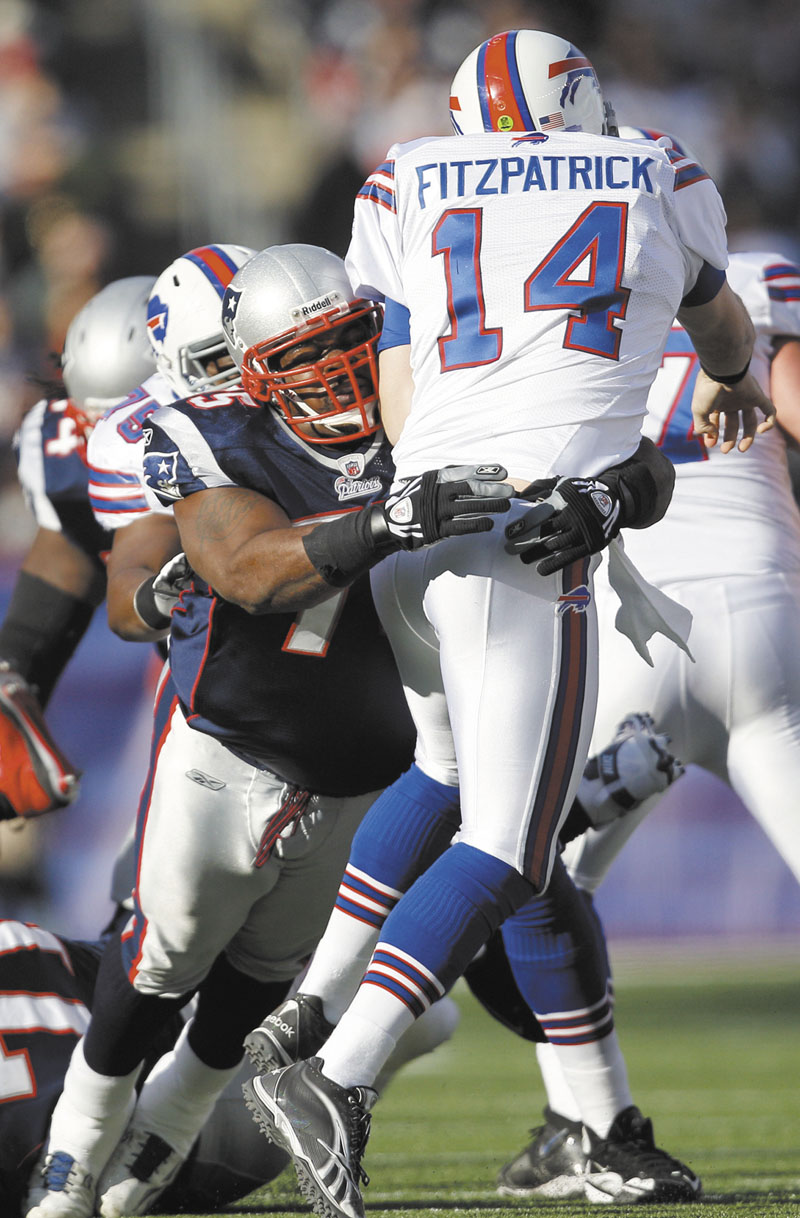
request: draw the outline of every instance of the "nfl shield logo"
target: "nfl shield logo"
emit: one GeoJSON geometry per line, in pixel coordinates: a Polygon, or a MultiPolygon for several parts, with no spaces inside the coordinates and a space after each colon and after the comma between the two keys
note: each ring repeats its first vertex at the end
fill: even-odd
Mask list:
{"type": "Polygon", "coordinates": [[[357,453],[343,456],[338,459],[338,465],[344,475],[350,478],[360,478],[363,474],[365,466],[365,459],[363,454],[357,453]]]}

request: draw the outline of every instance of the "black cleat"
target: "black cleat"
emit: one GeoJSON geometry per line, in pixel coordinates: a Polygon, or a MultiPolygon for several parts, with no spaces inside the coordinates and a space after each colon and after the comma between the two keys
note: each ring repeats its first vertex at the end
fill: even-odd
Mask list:
{"type": "Polygon", "coordinates": [[[687,1166],[655,1146],[651,1121],[643,1116],[637,1107],[631,1105],[617,1116],[606,1138],[602,1139],[585,1127],[585,1147],[588,1153],[585,1174],[585,1196],[589,1202],[627,1204],[647,1202],[675,1203],[696,1201],[701,1197],[702,1187],[699,1177],[687,1166]]]}
{"type": "Polygon", "coordinates": [[[260,1072],[266,1073],[314,1056],[325,1043],[333,1030],[333,1025],[324,1018],[321,999],[314,996],[297,993],[294,997],[287,999],[258,1026],[245,1037],[244,1047],[250,1059],[260,1072]]]}
{"type": "Polygon", "coordinates": [[[497,1178],[497,1190],[501,1195],[521,1197],[537,1196],[555,1198],[584,1198],[584,1170],[586,1155],[582,1147],[582,1134],[583,1126],[545,1108],[545,1124],[530,1131],[533,1136],[531,1143],[499,1171],[497,1178]]]}
{"type": "Polygon", "coordinates": [[[245,1102],[267,1139],[290,1153],[293,1159],[301,1192],[319,1218],[365,1218],[360,1186],[368,1184],[368,1178],[360,1163],[370,1131],[370,1111],[378,1095],[373,1089],[365,1087],[342,1088],[321,1073],[322,1059],[313,1058],[255,1078],[242,1086],[245,1102]]]}

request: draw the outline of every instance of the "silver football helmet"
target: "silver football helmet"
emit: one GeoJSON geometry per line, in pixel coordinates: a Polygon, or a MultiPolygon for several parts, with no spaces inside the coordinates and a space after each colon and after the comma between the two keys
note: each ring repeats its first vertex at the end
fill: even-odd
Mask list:
{"type": "Polygon", "coordinates": [[[74,407],[92,422],[155,372],[155,359],[147,337],[147,302],[155,278],[146,276],[133,276],[111,282],[88,301],[72,320],[66,334],[61,360],[62,374],[68,396],[74,407]]]}
{"type": "Polygon", "coordinates": [[[451,85],[450,111],[455,134],[514,131],[536,132],[581,131],[597,134],[616,134],[616,124],[611,106],[604,102],[597,76],[591,63],[578,48],[563,38],[537,30],[519,29],[494,35],[472,51],[458,69],[451,85]]]}
{"type": "Polygon", "coordinates": [[[333,444],[372,434],[379,427],[377,381],[377,344],[382,324],[382,308],[375,302],[355,297],[342,259],[327,249],[311,245],[291,244],[270,247],[257,254],[235,275],[224,296],[222,323],[229,349],[241,372],[242,385],[254,400],[277,408],[293,431],[310,444],[333,444]]]}
{"type": "Polygon", "coordinates": [[[237,272],[255,252],[248,247],[229,244],[217,244],[195,248],[174,260],[158,277],[151,292],[147,310],[147,327],[158,370],[179,395],[186,396],[238,380],[238,372],[231,362],[222,330],[221,319],[222,300],[226,289],[237,272]]]}

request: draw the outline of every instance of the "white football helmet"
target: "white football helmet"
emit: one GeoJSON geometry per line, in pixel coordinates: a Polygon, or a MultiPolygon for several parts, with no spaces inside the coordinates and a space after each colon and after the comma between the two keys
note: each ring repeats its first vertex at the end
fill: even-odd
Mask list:
{"type": "Polygon", "coordinates": [[[616,134],[616,126],[612,109],[603,99],[599,83],[592,64],[579,49],[563,38],[540,31],[521,29],[495,34],[471,52],[458,69],[451,85],[450,112],[455,134],[514,131],[583,131],[596,134],[616,134]]]}
{"type": "Polygon", "coordinates": [[[671,134],[657,129],[640,127],[621,126],[617,129],[619,138],[627,140],[649,140],[654,141],[667,140],[670,147],[683,156],[696,160],[694,155],[684,142],[679,140],[671,134]]]}
{"type": "Polygon", "coordinates": [[[111,282],[87,302],[71,321],[66,334],[61,360],[62,375],[68,396],[73,405],[89,422],[93,422],[112,405],[118,402],[155,372],[155,359],[147,337],[147,306],[149,294],[155,281],[152,276],[133,276],[111,282]]]}
{"type": "Polygon", "coordinates": [[[382,306],[354,295],[342,259],[327,249],[312,245],[290,244],[263,249],[238,272],[225,293],[222,320],[228,346],[241,372],[242,385],[254,400],[277,408],[293,431],[310,444],[339,443],[372,434],[379,428],[377,382],[377,344],[382,325],[382,306]]]}
{"type": "Polygon", "coordinates": [[[215,244],[192,249],[172,262],[157,278],[150,294],[147,312],[147,327],[158,370],[178,394],[186,396],[238,380],[237,370],[231,364],[222,329],[221,319],[222,303],[226,288],[236,273],[256,251],[250,248],[231,244],[215,244]],[[224,367],[217,367],[221,358],[224,367]]]}

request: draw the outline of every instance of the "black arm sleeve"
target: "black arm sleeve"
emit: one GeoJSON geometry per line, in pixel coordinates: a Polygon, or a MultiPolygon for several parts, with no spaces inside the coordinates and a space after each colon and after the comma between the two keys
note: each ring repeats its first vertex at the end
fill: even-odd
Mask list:
{"type": "Polygon", "coordinates": [[[398,549],[399,544],[390,533],[381,510],[373,505],[320,525],[302,539],[308,559],[325,581],[333,587],[345,587],[367,571],[384,557],[398,549]]]}
{"type": "Polygon", "coordinates": [[[656,523],[664,516],[671,500],[675,479],[675,470],[670,460],[647,438],[642,438],[636,453],[630,458],[598,475],[599,479],[620,497],[620,527],[641,529],[656,523]]]}
{"type": "Polygon", "coordinates": [[[20,571],[6,616],[0,628],[0,657],[8,661],[12,668],[36,688],[41,706],[45,706],[59,677],[89,625],[94,611],[91,604],[73,597],[50,583],[24,571],[20,571]]]}

